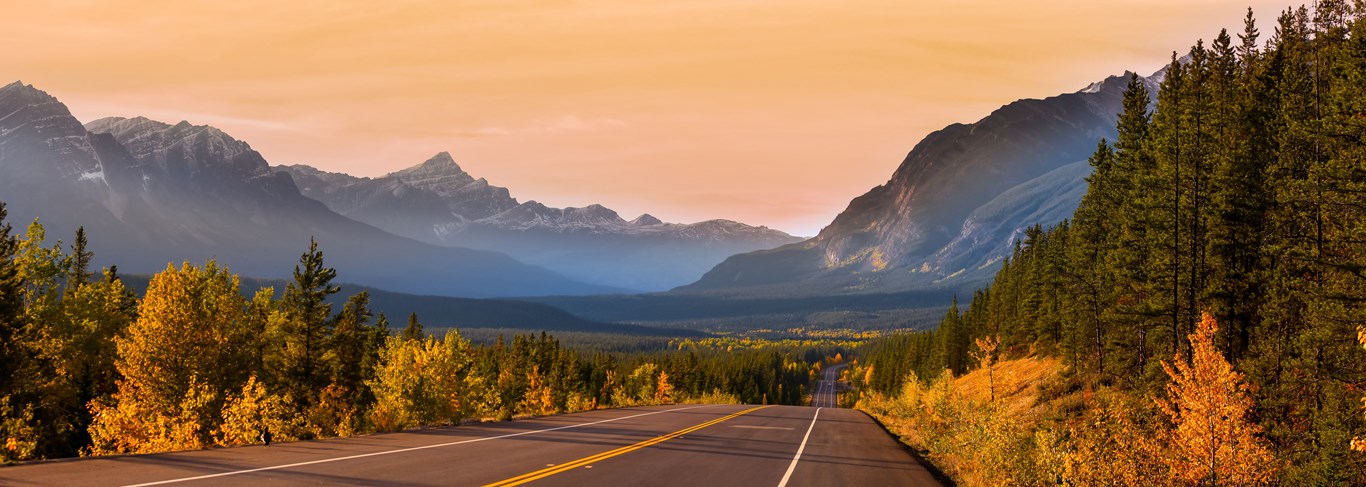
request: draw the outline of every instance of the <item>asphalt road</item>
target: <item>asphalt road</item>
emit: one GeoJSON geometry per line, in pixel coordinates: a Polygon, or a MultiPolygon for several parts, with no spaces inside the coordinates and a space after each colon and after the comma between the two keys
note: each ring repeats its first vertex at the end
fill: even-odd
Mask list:
{"type": "Polygon", "coordinates": [[[838,379],[839,371],[847,366],[847,364],[841,364],[824,370],[822,379],[818,381],[817,385],[813,393],[812,402],[812,407],[838,408],[838,379]]]}
{"type": "Polygon", "coordinates": [[[57,485],[125,486],[130,485],[204,486],[209,485],[368,485],[440,486],[455,485],[535,485],[766,486],[836,486],[840,485],[917,486],[941,485],[906,450],[863,413],[854,410],[781,406],[717,405],[678,405],[593,411],[509,422],[439,428],[349,438],[149,455],[134,455],[36,463],[0,468],[0,486],[57,485]]]}

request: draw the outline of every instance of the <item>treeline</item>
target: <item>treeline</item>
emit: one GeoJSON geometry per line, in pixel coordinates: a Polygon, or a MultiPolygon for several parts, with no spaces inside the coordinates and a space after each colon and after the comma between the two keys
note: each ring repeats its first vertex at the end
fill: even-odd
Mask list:
{"type": "Polygon", "coordinates": [[[1200,41],[1180,60],[1174,53],[1153,108],[1143,81],[1131,77],[1119,118],[1117,141],[1102,141],[1090,161],[1095,170],[1074,219],[1048,229],[1030,228],[988,288],[975,294],[966,312],[951,311],[936,332],[900,336],[870,345],[869,387],[889,394],[899,390],[910,373],[927,382],[945,368],[958,375],[978,364],[976,338],[997,337],[1006,356],[1048,355],[1063,358],[1076,387],[1115,389],[1136,397],[1165,397],[1169,377],[1162,362],[1192,355],[1190,338],[1205,311],[1221,325],[1213,342],[1243,376],[1254,404],[1251,415],[1285,469],[1279,481],[1293,485],[1366,483],[1366,457],[1348,451],[1352,437],[1366,431],[1361,411],[1366,365],[1357,337],[1359,327],[1366,326],[1366,5],[1336,0],[1284,12],[1264,45],[1250,9],[1236,41],[1224,30],[1208,45],[1200,41]]]}
{"type": "Polygon", "coordinates": [[[435,424],[456,424],[464,418],[499,419],[610,407],[695,401],[801,404],[813,368],[802,347],[759,347],[734,351],[694,344],[660,351],[616,354],[572,350],[545,333],[518,335],[474,347],[452,327],[439,337],[428,336],[416,314],[409,315],[401,332],[394,333],[385,314],[372,315],[367,291],[352,295],[335,311],[327,299],[338,291],[335,270],[327,266],[316,242],[311,243],[279,298],[271,287],[244,296],[239,277],[217,263],[170,265],[151,279],[141,299],[124,286],[115,267],[96,275],[90,271],[91,254],[83,229],[68,250],[59,242],[47,247],[44,227],[35,220],[22,236],[14,234],[0,202],[0,462],[85,455],[163,451],[255,443],[266,430],[280,440],[341,436],[435,424]]]}

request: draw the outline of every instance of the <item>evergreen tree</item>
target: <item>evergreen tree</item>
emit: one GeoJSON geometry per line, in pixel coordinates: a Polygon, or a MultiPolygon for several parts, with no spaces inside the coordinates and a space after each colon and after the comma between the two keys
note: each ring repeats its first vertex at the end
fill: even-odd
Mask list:
{"type": "Polygon", "coordinates": [[[329,383],[333,367],[326,360],[332,331],[330,325],[331,305],[325,301],[340,289],[332,283],[337,271],[325,265],[322,251],[318,249],[316,240],[311,239],[309,250],[300,257],[300,263],[295,267],[293,281],[288,284],[280,304],[283,315],[280,371],[277,376],[280,386],[297,413],[302,413],[317,402],[320,393],[329,383]]]}
{"type": "Polygon", "coordinates": [[[68,275],[66,279],[68,288],[75,289],[89,282],[93,274],[89,270],[93,253],[87,249],[88,245],[86,234],[82,225],[77,230],[70,257],[68,275]]]}
{"type": "Polygon", "coordinates": [[[365,393],[362,389],[367,375],[366,366],[367,345],[371,335],[369,331],[371,315],[369,308],[369,295],[367,291],[362,291],[349,298],[335,320],[332,344],[333,354],[331,361],[333,366],[332,382],[346,392],[349,401],[355,406],[359,406],[360,399],[365,393]]]}
{"type": "Polygon", "coordinates": [[[417,340],[425,337],[422,324],[418,320],[416,313],[414,311],[408,318],[407,324],[402,333],[402,337],[407,340],[417,340]]]}

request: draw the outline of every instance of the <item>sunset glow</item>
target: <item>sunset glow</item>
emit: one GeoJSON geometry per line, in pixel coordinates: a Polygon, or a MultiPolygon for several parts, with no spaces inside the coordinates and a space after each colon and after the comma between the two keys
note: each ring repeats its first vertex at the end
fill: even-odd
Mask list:
{"type": "Polygon", "coordinates": [[[602,203],[630,219],[643,212],[680,223],[720,217],[812,236],[854,197],[884,181],[921,137],[950,123],[975,121],[1011,100],[1077,91],[1093,81],[1130,70],[1148,75],[1195,38],[1211,39],[1223,26],[1239,32],[1246,7],[1253,6],[1265,40],[1286,3],[1266,1],[882,1],[591,1],[289,2],[245,1],[26,2],[7,5],[7,27],[0,31],[0,85],[19,79],[59,97],[83,122],[106,116],[136,116],[213,125],[249,143],[274,164],[308,164],[327,170],[372,177],[415,164],[446,150],[470,173],[511,189],[514,197],[561,207],[602,203]]]}

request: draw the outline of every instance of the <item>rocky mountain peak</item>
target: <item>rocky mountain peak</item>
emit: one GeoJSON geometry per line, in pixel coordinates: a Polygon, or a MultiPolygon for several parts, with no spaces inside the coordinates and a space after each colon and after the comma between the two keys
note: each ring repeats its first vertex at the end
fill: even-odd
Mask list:
{"type": "Polygon", "coordinates": [[[473,177],[467,173],[457,164],[449,153],[442,151],[422,163],[412,167],[394,172],[386,176],[395,178],[414,187],[433,191],[444,197],[449,196],[475,181],[473,177]]]}
{"type": "Polygon", "coordinates": [[[268,176],[270,172],[267,162],[245,142],[234,138],[217,128],[205,125],[195,125],[185,120],[173,125],[141,117],[106,117],[89,122],[84,126],[92,133],[106,133],[112,135],[142,164],[156,169],[175,179],[212,178],[229,178],[235,180],[248,180],[268,176]]]}
{"type": "Polygon", "coordinates": [[[663,221],[647,213],[646,213],[629,222],[631,225],[638,226],[654,226],[663,224],[663,221]]]}

